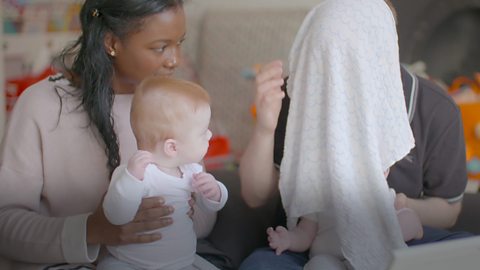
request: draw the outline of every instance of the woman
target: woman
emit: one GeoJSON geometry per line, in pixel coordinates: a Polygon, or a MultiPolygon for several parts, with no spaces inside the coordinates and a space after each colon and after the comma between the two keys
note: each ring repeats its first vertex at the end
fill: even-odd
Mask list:
{"type": "MultiPolygon", "coordinates": [[[[129,121],[130,103],[135,88],[142,79],[150,75],[170,76],[176,68],[182,42],[185,37],[185,17],[182,0],[86,0],[80,13],[82,34],[75,44],[65,49],[59,58],[63,73],[40,82],[30,87],[19,99],[11,116],[1,149],[0,170],[0,256],[10,260],[12,269],[47,269],[55,265],[62,265],[63,269],[83,266],[88,269],[88,265],[97,259],[100,245],[120,245],[132,243],[146,243],[161,240],[161,235],[145,232],[171,225],[169,216],[175,209],[164,204],[162,198],[150,198],[143,201],[134,221],[123,226],[113,226],[106,220],[101,207],[102,198],[108,186],[111,174],[118,165],[128,160],[136,148],[129,121]]],[[[193,219],[202,225],[197,235],[205,235],[212,227],[213,217],[208,214],[196,213],[193,219]]]]}

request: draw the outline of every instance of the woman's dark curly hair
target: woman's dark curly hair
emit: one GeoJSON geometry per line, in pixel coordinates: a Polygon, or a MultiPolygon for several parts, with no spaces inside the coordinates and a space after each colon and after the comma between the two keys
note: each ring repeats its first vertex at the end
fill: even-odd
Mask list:
{"type": "Polygon", "coordinates": [[[112,60],[108,55],[103,41],[108,32],[122,40],[126,38],[128,34],[139,30],[146,17],[169,9],[183,6],[183,0],[86,0],[80,12],[80,17],[82,33],[76,42],[65,48],[54,61],[75,88],[78,89],[81,102],[80,106],[88,113],[90,124],[95,126],[105,145],[105,152],[108,158],[108,167],[111,173],[120,163],[118,139],[114,129],[114,124],[111,112],[114,99],[114,93],[111,86],[114,69],[112,60]]]}

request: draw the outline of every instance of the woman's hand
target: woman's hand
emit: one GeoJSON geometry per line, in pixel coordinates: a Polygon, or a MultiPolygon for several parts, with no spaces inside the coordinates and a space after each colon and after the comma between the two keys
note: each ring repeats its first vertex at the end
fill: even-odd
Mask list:
{"type": "Polygon", "coordinates": [[[159,197],[152,197],[148,198],[144,198],[133,221],[124,225],[118,226],[109,223],[104,214],[101,203],[96,211],[92,215],[88,217],[87,224],[87,244],[121,245],[135,243],[148,243],[161,239],[161,234],[157,233],[145,233],[145,232],[154,230],[168,226],[172,224],[172,218],[167,216],[172,214],[174,210],[172,206],[165,206],[163,198],[159,197]]]}
{"type": "Polygon", "coordinates": [[[282,76],[283,70],[283,65],[281,61],[277,60],[263,66],[256,77],[256,92],[255,101],[257,120],[257,131],[262,132],[273,133],[275,130],[282,104],[282,100],[285,94],[280,87],[284,84],[284,80],[282,76]]]}

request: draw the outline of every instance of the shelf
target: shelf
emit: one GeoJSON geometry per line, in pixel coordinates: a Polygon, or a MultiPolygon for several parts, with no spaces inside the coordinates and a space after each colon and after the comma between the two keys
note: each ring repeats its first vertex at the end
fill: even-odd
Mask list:
{"type": "Polygon", "coordinates": [[[68,43],[76,40],[80,34],[79,32],[54,32],[50,33],[32,33],[10,34],[3,34],[3,48],[4,57],[7,58],[10,56],[25,55],[25,53],[33,52],[37,51],[41,48],[48,48],[52,52],[60,52],[68,43]]]}

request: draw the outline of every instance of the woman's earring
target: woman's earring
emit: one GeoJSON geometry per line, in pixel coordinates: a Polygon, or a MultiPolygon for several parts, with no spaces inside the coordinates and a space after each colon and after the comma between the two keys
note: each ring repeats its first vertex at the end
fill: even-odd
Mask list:
{"type": "Polygon", "coordinates": [[[112,51],[111,49],[110,54],[113,58],[116,54],[117,53],[113,50],[112,51]]]}

